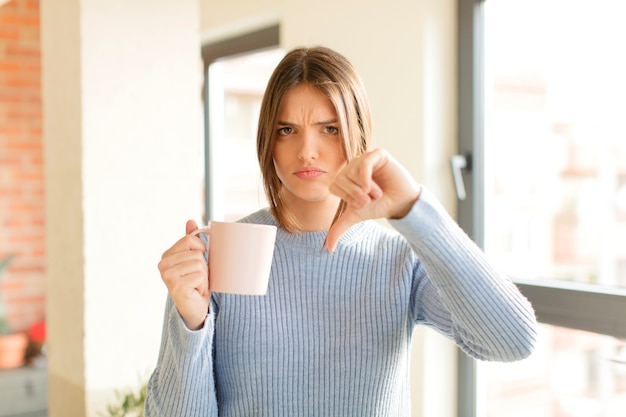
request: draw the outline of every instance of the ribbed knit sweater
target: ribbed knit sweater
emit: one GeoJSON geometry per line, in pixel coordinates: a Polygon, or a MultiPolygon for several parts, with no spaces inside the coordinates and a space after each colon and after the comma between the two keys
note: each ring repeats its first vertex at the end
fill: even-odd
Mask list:
{"type": "MultiPolygon", "coordinates": [[[[508,278],[494,270],[481,251],[447,214],[432,194],[425,189],[406,218],[389,221],[395,231],[372,220],[356,224],[343,235],[334,254],[323,248],[326,232],[291,233],[278,229],[268,290],[266,296],[246,296],[214,293],[203,328],[194,332],[187,329],[169,296],[166,305],[162,341],[157,365],[149,382],[146,417],[351,416],[410,417],[409,378],[409,353],[413,328],[420,324],[430,326],[454,340],[466,353],[481,360],[514,361],[529,355],[535,343],[536,323],[532,307],[508,278]]],[[[277,224],[275,218],[265,209],[240,220],[253,223],[277,224]]]]}

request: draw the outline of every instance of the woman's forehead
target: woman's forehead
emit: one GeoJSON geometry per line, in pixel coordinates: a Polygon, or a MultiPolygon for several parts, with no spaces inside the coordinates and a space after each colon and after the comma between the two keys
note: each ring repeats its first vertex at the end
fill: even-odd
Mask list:
{"type": "Polygon", "coordinates": [[[309,84],[298,84],[288,90],[283,98],[279,111],[278,117],[279,121],[294,122],[297,120],[306,120],[310,122],[317,122],[337,119],[337,113],[333,104],[326,94],[316,87],[309,84]]]}

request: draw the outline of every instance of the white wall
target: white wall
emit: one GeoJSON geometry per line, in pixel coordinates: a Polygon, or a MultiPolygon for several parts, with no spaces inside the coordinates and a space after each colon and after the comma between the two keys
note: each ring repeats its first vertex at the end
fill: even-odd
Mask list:
{"type": "MultiPolygon", "coordinates": [[[[387,148],[406,166],[416,178],[434,191],[451,213],[455,213],[455,202],[448,162],[456,147],[456,0],[390,0],[386,1],[364,0],[321,0],[314,2],[286,0],[231,0],[227,2],[212,0],[200,0],[202,42],[210,42],[242,34],[273,23],[280,24],[280,44],[285,50],[296,46],[322,44],[333,48],[344,54],[356,65],[368,90],[374,118],[374,145],[387,148]]],[[[415,417],[444,417],[454,415],[456,394],[455,389],[455,350],[451,343],[433,332],[421,329],[416,332],[412,366],[413,408],[415,417]]]]}
{"type": "Polygon", "coordinates": [[[136,388],[154,368],[159,345],[166,291],[156,267],[163,251],[184,232],[186,218],[200,219],[202,211],[202,183],[198,180],[203,154],[201,98],[201,66],[197,0],[128,1],[69,0],[61,2],[42,2],[42,40],[48,279],[49,416],[54,417],[101,416],[115,389],[136,388]]]}

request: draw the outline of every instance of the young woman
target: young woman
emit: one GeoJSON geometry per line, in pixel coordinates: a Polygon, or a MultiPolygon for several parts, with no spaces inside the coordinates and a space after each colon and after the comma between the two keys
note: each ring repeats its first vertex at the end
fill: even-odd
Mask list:
{"type": "Polygon", "coordinates": [[[191,233],[198,228],[194,221],[187,222],[185,235],[164,253],[158,267],[168,292],[159,362],[149,382],[145,416],[211,416],[232,417],[259,416],[410,416],[408,364],[411,338],[415,325],[429,325],[456,342],[467,354],[482,360],[513,361],[528,357],[535,343],[536,323],[532,308],[513,283],[489,264],[480,250],[454,222],[430,192],[418,184],[385,149],[368,150],[371,134],[369,107],[364,88],[352,65],[341,55],[329,49],[318,47],[291,50],[277,67],[268,84],[260,113],[257,150],[270,207],[250,215],[240,221],[279,226],[268,292],[262,297],[209,293],[205,243],[191,233]],[[395,231],[370,219],[387,218],[395,231]]]}

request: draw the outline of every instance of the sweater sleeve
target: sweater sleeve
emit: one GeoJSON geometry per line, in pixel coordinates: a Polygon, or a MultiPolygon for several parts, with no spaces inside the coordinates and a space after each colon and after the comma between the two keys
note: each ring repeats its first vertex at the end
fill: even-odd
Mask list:
{"type": "Polygon", "coordinates": [[[532,306],[510,279],[495,269],[487,260],[485,255],[448,214],[435,197],[424,187],[421,195],[407,216],[402,219],[390,220],[390,224],[406,238],[421,262],[416,269],[418,283],[415,310],[416,320],[431,324],[443,333],[451,336],[464,352],[480,360],[513,361],[525,358],[533,351],[537,335],[537,324],[532,306]]]}
{"type": "Polygon", "coordinates": [[[207,315],[204,325],[201,329],[194,331],[189,330],[185,325],[172,300],[168,294],[160,349],[157,365],[148,383],[145,407],[145,417],[193,416],[214,417],[218,416],[215,385],[213,371],[213,357],[212,350],[215,318],[212,305],[211,312],[207,315]]]}

